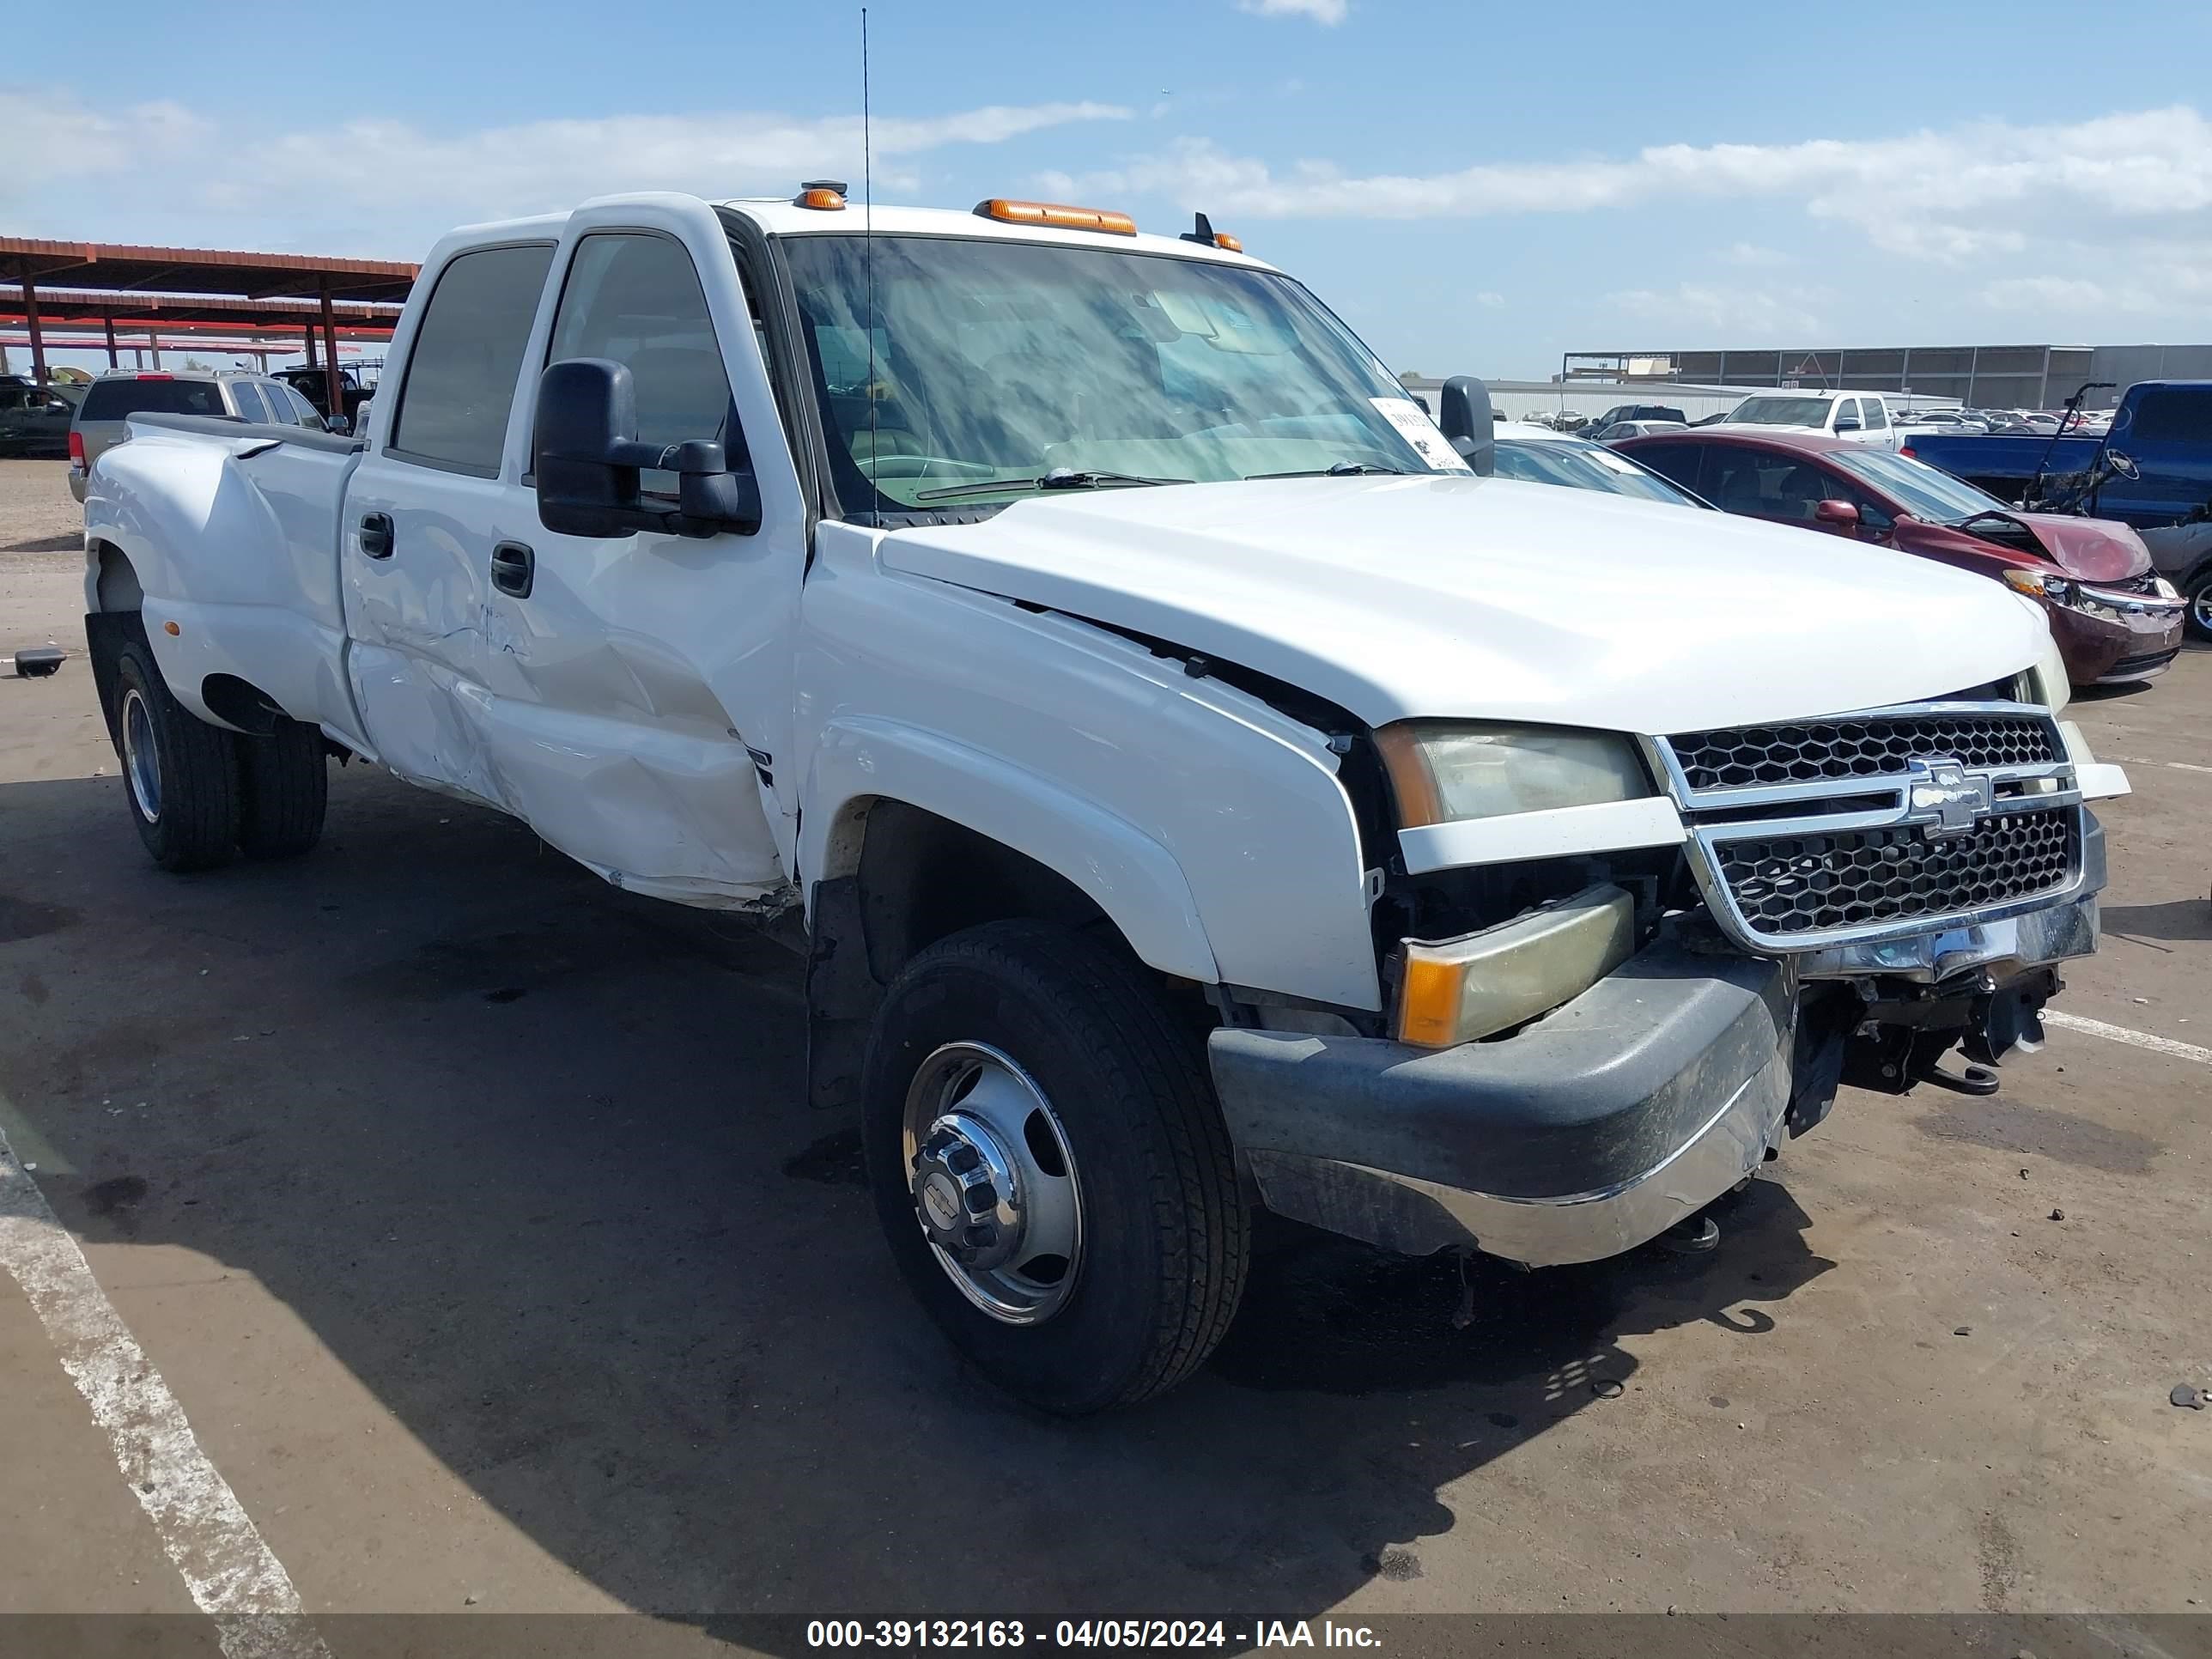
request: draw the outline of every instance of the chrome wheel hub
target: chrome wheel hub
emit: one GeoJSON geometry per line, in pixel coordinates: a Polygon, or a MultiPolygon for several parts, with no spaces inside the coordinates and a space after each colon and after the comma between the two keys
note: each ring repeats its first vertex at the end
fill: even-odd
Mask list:
{"type": "Polygon", "coordinates": [[[908,1094],[905,1113],[905,1150],[916,1218],[938,1262],[969,1300],[994,1317],[1010,1324],[1037,1323],[1060,1309],[1073,1289],[1082,1252],[1079,1194],[1064,1133],[1038,1085],[1010,1058],[987,1045],[963,1042],[941,1047],[921,1063],[908,1094]]]}
{"type": "Polygon", "coordinates": [[[125,691],[120,721],[125,774],[134,805],[148,823],[158,823],[161,802],[161,783],[158,750],[150,710],[141,693],[134,688],[125,691]]]}

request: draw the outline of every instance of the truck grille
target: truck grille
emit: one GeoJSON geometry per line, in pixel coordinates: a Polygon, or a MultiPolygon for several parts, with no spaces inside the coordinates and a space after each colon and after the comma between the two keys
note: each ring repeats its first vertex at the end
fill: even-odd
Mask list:
{"type": "Polygon", "coordinates": [[[1844,832],[1719,840],[1712,846],[1718,872],[1748,930],[1757,935],[1790,936],[1978,910],[2063,888],[2075,869],[2079,810],[2070,806],[2001,814],[1984,818],[1965,835],[1935,838],[1920,824],[1844,832]]]}
{"type": "Polygon", "coordinates": [[[1976,769],[2048,765],[2060,759],[2050,720],[2033,714],[1929,713],[1923,714],[1881,715],[1706,731],[1677,735],[1668,739],[1691,791],[1700,792],[1829,780],[1843,781],[1897,776],[1914,757],[1942,757],[1976,769]]]}

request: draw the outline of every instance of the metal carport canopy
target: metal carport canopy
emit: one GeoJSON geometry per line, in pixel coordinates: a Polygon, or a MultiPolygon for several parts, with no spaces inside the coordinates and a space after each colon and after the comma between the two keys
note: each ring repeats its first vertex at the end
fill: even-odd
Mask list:
{"type": "MultiPolygon", "coordinates": [[[[392,303],[404,301],[421,268],[412,263],[291,254],[81,242],[0,236],[0,276],[14,276],[21,285],[19,308],[31,335],[34,379],[46,378],[40,340],[41,295],[52,295],[58,310],[76,317],[128,313],[119,306],[104,309],[98,301],[126,294],[167,320],[190,308],[190,296],[227,296],[246,301],[291,301],[276,313],[312,325],[319,322],[327,344],[325,356],[331,407],[337,407],[340,394],[335,363],[336,300],[392,303]]],[[[356,327],[367,319],[348,317],[356,327]]]]}

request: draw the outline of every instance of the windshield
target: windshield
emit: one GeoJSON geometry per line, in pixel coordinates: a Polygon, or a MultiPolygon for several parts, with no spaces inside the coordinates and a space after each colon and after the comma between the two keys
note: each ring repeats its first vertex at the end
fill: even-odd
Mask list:
{"type": "Polygon", "coordinates": [[[1797,397],[1754,397],[1747,399],[1726,417],[1728,422],[1825,428],[1832,404],[1826,398],[1797,397]]]}
{"type": "Polygon", "coordinates": [[[1495,444],[1495,476],[1522,481],[1594,490],[1680,505],[1703,505],[1696,498],[1626,457],[1595,445],[1560,441],[1518,441],[1500,439],[1495,444]]]}
{"type": "Polygon", "coordinates": [[[1827,453],[1824,459],[1851,476],[1888,495],[1913,517],[1936,523],[1955,524],[1987,513],[2009,511],[2003,502],[1954,477],[1919,461],[1884,451],[1856,447],[1827,453]]]}
{"type": "Polygon", "coordinates": [[[802,315],[839,497],[850,513],[908,512],[994,506],[1043,485],[1205,482],[1347,467],[1422,473],[1468,470],[1428,417],[1371,355],[1297,284],[1272,273],[1158,255],[975,239],[878,235],[870,258],[863,237],[842,234],[787,238],[783,243],[802,315]]]}

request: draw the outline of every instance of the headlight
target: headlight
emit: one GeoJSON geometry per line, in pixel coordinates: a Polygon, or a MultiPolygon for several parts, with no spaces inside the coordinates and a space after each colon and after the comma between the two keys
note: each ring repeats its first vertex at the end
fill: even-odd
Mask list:
{"type": "Polygon", "coordinates": [[[1376,738],[1395,793],[1401,823],[1409,827],[1626,800],[1650,796],[1654,791],[1632,740],[1620,734],[1550,726],[1412,721],[1382,728],[1376,738]]]}
{"type": "Polygon", "coordinates": [[[2076,581],[2020,568],[2008,568],[2002,574],[2002,580],[2014,589],[2074,611],[2106,620],[2124,620],[2124,614],[2118,605],[2087,591],[2076,581]]]}
{"type": "Polygon", "coordinates": [[[2178,601],[2180,598],[2179,591],[2171,581],[2162,576],[2155,579],[2155,592],[2158,598],[2169,601],[2178,601]]]}

